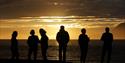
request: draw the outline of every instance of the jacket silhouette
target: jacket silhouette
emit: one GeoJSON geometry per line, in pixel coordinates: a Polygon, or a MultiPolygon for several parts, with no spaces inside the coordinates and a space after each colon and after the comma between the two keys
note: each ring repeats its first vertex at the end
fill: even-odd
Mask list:
{"type": "Polygon", "coordinates": [[[11,47],[12,59],[17,58],[15,59],[19,59],[18,44],[18,40],[16,38],[18,34],[17,30],[16,32],[15,30],[12,34],[11,43],[11,47]]]}
{"type": "Polygon", "coordinates": [[[106,53],[108,54],[107,59],[107,63],[109,63],[111,58],[112,47],[113,37],[112,33],[108,32],[111,30],[107,27],[105,29],[106,32],[102,34],[101,40],[104,42],[103,45],[102,53],[101,62],[102,63],[104,62],[104,57],[106,53]]]}
{"type": "Polygon", "coordinates": [[[56,39],[58,41],[59,45],[59,60],[62,61],[62,59],[65,63],[66,59],[66,50],[67,44],[69,40],[69,35],[67,31],[66,32],[63,25],[62,27],[61,25],[60,30],[57,34],[56,39]],[[62,57],[62,52],[63,54],[63,60],[62,57]]]}
{"type": "Polygon", "coordinates": [[[78,40],[80,48],[81,53],[80,60],[81,63],[85,63],[86,58],[88,50],[88,44],[90,40],[88,36],[86,34],[86,29],[83,28],[81,31],[82,34],[79,35],[79,39],[78,40]]]}
{"type": "Polygon", "coordinates": [[[37,50],[39,41],[38,36],[35,35],[35,31],[33,30],[31,30],[30,34],[32,35],[28,37],[27,43],[29,48],[28,55],[28,59],[31,60],[31,56],[33,52],[34,55],[34,60],[36,60],[37,54],[37,50]]]}
{"type": "Polygon", "coordinates": [[[39,31],[41,36],[40,45],[41,43],[41,50],[42,48],[41,52],[42,50],[42,55],[44,60],[47,60],[47,55],[46,57],[47,53],[48,45],[48,39],[49,41],[47,34],[46,36],[46,31],[44,29],[40,29],[39,31]]]}

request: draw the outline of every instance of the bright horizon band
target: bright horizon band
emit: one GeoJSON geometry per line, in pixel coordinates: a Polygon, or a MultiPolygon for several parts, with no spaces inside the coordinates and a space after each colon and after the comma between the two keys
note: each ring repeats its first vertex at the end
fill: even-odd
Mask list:
{"type": "MultiPolygon", "coordinates": [[[[10,39],[11,35],[13,31],[18,31],[19,33],[18,39],[27,39],[27,38],[29,35],[29,31],[32,29],[34,29],[36,33],[36,35],[40,35],[38,31],[40,28],[44,28],[47,32],[47,34],[50,40],[51,39],[55,39],[55,36],[58,31],[60,26],[63,25],[64,25],[67,31],[68,31],[71,38],[69,39],[77,39],[79,34],[80,34],[80,32],[81,28],[85,28],[87,29],[87,33],[91,40],[92,39],[100,39],[100,34],[104,32],[104,28],[106,27],[110,27],[111,28],[111,32],[112,32],[117,35],[113,38],[118,39],[123,39],[125,38],[124,34],[116,34],[117,30],[115,33],[114,30],[117,26],[118,26],[123,23],[125,23],[125,19],[117,18],[100,18],[93,16],[42,16],[38,17],[23,17],[16,19],[0,19],[0,39],[10,39]]],[[[123,28],[122,30],[124,30],[123,28]]]]}

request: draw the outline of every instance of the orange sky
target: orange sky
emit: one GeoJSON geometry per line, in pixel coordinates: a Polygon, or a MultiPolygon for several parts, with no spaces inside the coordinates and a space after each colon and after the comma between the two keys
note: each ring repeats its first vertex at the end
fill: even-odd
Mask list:
{"type": "Polygon", "coordinates": [[[97,21],[97,18],[95,22],[94,19],[95,21],[95,17],[93,20],[93,18],[87,19],[87,21],[84,19],[59,19],[59,16],[57,20],[57,18],[55,19],[12,19],[0,20],[0,39],[10,39],[11,37],[12,32],[16,30],[19,34],[18,35],[18,39],[27,39],[30,34],[29,33],[31,29],[34,29],[36,33],[39,37],[40,38],[39,30],[40,28],[44,28],[47,32],[47,34],[50,40],[51,39],[55,39],[56,35],[56,34],[59,30],[59,27],[62,25],[64,25],[66,29],[69,33],[70,37],[70,39],[78,39],[78,37],[81,32],[80,33],[81,28],[85,28],[87,29],[87,33],[91,40],[92,39],[100,39],[101,35],[104,31],[104,28],[108,26],[111,28],[111,32],[113,33],[115,39],[125,39],[125,29],[119,29],[119,31],[115,30],[115,28],[117,28],[121,23],[125,23],[116,19],[103,19],[105,18],[99,19],[102,20],[102,19],[105,21],[100,22],[102,21],[97,21]],[[111,20],[116,20],[114,21],[109,21],[111,20]]]}

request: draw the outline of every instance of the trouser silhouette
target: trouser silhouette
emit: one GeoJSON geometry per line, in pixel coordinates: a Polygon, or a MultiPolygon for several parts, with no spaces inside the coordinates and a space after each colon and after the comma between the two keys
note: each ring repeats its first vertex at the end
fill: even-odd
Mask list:
{"type": "Polygon", "coordinates": [[[28,60],[31,60],[31,56],[33,53],[34,59],[35,61],[37,57],[37,47],[31,48],[33,47],[29,48],[28,55],[28,60]]]}
{"type": "Polygon", "coordinates": [[[41,50],[42,48],[41,53],[42,51],[43,60],[47,60],[47,48],[43,48],[42,46],[41,50]]]}
{"type": "Polygon", "coordinates": [[[66,61],[66,52],[67,44],[61,45],[63,44],[60,45],[59,43],[59,61],[63,61],[61,60],[66,61]]]}
{"type": "MultiPolygon", "coordinates": [[[[88,50],[88,46],[84,47],[80,47],[81,52],[80,61],[82,63],[82,62],[85,63],[85,62],[87,55],[88,50]]],[[[83,45],[82,44],[82,46],[83,46],[83,45]]]]}
{"type": "Polygon", "coordinates": [[[107,52],[108,55],[107,56],[107,63],[110,63],[112,50],[112,46],[106,46],[104,45],[102,50],[101,63],[102,63],[104,62],[104,58],[107,52]]]}
{"type": "Polygon", "coordinates": [[[19,59],[19,54],[18,50],[11,50],[12,54],[12,55],[11,59],[15,59],[13,58],[19,59]]]}

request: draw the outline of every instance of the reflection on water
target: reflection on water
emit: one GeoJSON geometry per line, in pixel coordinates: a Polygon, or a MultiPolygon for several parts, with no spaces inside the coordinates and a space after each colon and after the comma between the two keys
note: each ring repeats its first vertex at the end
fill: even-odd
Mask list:
{"type": "MultiPolygon", "coordinates": [[[[1,19],[0,22],[0,39],[8,39],[10,36],[11,32],[15,30],[20,31],[21,35],[22,33],[23,35],[24,36],[20,35],[19,36],[20,39],[25,39],[28,35],[30,29],[40,30],[38,29],[40,28],[44,28],[48,31],[50,32],[46,34],[48,34],[50,38],[51,39],[55,39],[55,36],[58,31],[60,26],[63,25],[64,25],[70,34],[71,36],[74,36],[72,35],[75,31],[76,32],[76,36],[78,36],[80,32],[78,31],[82,28],[103,28],[108,26],[109,27],[114,28],[120,24],[120,23],[124,23],[125,19],[115,18],[98,18],[94,16],[42,16],[40,17],[22,17],[18,19],[1,19]],[[25,33],[24,35],[24,31],[25,29],[25,33]],[[4,34],[6,33],[6,35],[2,35],[4,34]],[[10,35],[7,35],[8,34],[10,35]]],[[[75,39],[78,37],[70,37],[73,39],[75,39]]],[[[38,33],[40,32],[36,31],[37,35],[39,35],[38,33]]]]}

